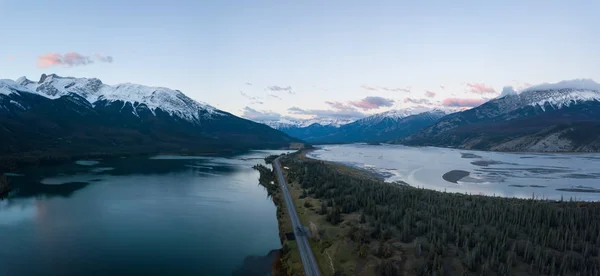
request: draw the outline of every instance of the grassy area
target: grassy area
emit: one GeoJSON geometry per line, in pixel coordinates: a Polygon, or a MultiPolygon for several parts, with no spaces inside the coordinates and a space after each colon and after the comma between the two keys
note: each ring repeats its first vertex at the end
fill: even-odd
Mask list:
{"type": "MultiPolygon", "coordinates": [[[[342,215],[344,221],[336,226],[328,222],[325,215],[320,214],[320,210],[322,201],[309,196],[302,198],[303,191],[299,184],[295,181],[288,184],[298,215],[303,225],[308,226],[312,224],[316,225],[319,235],[319,240],[311,239],[310,241],[313,252],[323,275],[377,275],[375,269],[379,261],[377,258],[362,258],[359,253],[360,249],[360,244],[346,238],[349,234],[351,230],[359,224],[360,214],[356,212],[342,215]],[[309,207],[305,205],[308,201],[309,207]]],[[[354,170],[352,173],[357,175],[368,176],[364,172],[354,170]]],[[[342,166],[337,167],[345,172],[348,169],[342,166]]]]}

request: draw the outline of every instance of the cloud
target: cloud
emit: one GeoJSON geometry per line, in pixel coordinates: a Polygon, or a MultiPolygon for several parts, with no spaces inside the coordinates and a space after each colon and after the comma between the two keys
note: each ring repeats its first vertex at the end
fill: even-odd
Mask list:
{"type": "Polygon", "coordinates": [[[290,94],[294,94],[294,92],[292,90],[291,86],[282,87],[280,86],[269,86],[265,89],[276,92],[288,92],[290,94]]]}
{"type": "Polygon", "coordinates": [[[331,106],[332,108],[337,109],[339,110],[344,109],[347,107],[346,105],[340,102],[336,102],[326,101],[325,103],[331,106]]]}
{"type": "Polygon", "coordinates": [[[12,56],[8,56],[8,60],[10,60],[10,61],[14,60],[14,57],[12,56]]]}
{"type": "Polygon", "coordinates": [[[401,88],[382,87],[381,86],[377,87],[365,85],[361,85],[361,88],[371,91],[379,91],[381,90],[389,92],[405,92],[410,93],[411,91],[411,87],[401,88]]]}
{"type": "Polygon", "coordinates": [[[243,112],[242,117],[252,120],[259,121],[268,121],[279,120],[282,116],[278,113],[270,111],[260,111],[247,106],[243,109],[243,112]]]}
{"type": "Polygon", "coordinates": [[[403,88],[394,88],[384,87],[380,87],[382,90],[390,92],[403,92],[410,93],[411,91],[411,87],[403,88]]]}
{"type": "Polygon", "coordinates": [[[508,95],[517,94],[517,93],[512,86],[505,86],[502,91],[500,97],[508,95]]]}
{"type": "MultiPolygon", "coordinates": [[[[42,68],[46,68],[54,66],[60,66],[60,65],[68,67],[88,65],[95,62],[88,56],[83,55],[76,52],[68,52],[63,54],[51,52],[42,55],[38,57],[37,63],[37,67],[42,68]]],[[[103,56],[97,53],[95,55],[96,59],[101,62],[112,63],[113,61],[113,56],[103,56]]]]}
{"type": "Polygon", "coordinates": [[[403,102],[406,103],[410,103],[424,105],[430,105],[432,104],[429,100],[425,99],[420,99],[410,98],[406,97],[408,98],[404,98],[403,102]]]}
{"type": "Polygon", "coordinates": [[[113,57],[111,56],[102,56],[101,54],[97,53],[95,53],[95,56],[97,60],[101,62],[112,63],[113,61],[113,57]]]}
{"type": "Polygon", "coordinates": [[[257,97],[251,96],[242,91],[240,91],[240,95],[241,95],[246,98],[250,100],[254,100],[253,101],[261,98],[257,97]]]}
{"type": "Polygon", "coordinates": [[[478,106],[482,104],[487,101],[485,99],[481,99],[463,98],[447,98],[443,100],[442,104],[447,107],[473,107],[478,106]]]}
{"type": "Polygon", "coordinates": [[[444,85],[440,85],[440,87],[443,91],[445,88],[445,86],[444,85]]]}
{"type": "Polygon", "coordinates": [[[350,107],[349,109],[337,110],[330,110],[308,109],[304,109],[297,107],[291,107],[287,109],[289,113],[297,115],[306,115],[315,117],[320,118],[324,118],[347,119],[357,119],[365,117],[366,115],[355,109],[350,107]]]}
{"type": "Polygon", "coordinates": [[[394,101],[394,100],[386,98],[375,96],[370,96],[358,101],[353,101],[349,102],[350,105],[366,110],[377,109],[383,107],[389,107],[393,105],[394,101]]]}
{"type": "Polygon", "coordinates": [[[361,85],[360,87],[366,90],[373,91],[377,91],[378,89],[378,88],[365,85],[361,85]]]}
{"type": "Polygon", "coordinates": [[[353,107],[348,105],[341,102],[336,102],[326,101],[325,103],[337,110],[344,111],[355,111],[357,110],[353,107]]]}
{"type": "Polygon", "coordinates": [[[432,98],[436,96],[436,93],[432,91],[426,90],[425,91],[425,95],[430,98],[432,98]]]}
{"type": "Polygon", "coordinates": [[[281,100],[283,99],[281,97],[271,93],[268,93],[267,95],[274,98],[281,100]]]}
{"type": "Polygon", "coordinates": [[[253,83],[249,82],[244,83],[249,86],[252,86],[252,84],[253,83]]]}
{"type": "Polygon", "coordinates": [[[478,94],[492,93],[496,93],[495,89],[486,85],[482,83],[466,83],[466,85],[469,89],[470,92],[478,94]]]}

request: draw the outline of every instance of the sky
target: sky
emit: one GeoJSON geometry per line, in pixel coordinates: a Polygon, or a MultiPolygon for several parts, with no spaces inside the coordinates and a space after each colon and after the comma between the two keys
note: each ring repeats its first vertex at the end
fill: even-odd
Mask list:
{"type": "Polygon", "coordinates": [[[0,0],[0,78],[13,79],[24,76],[37,81],[42,73],[55,73],[61,76],[95,77],[110,85],[127,82],[178,89],[194,99],[246,118],[261,120],[288,118],[356,118],[393,109],[425,110],[435,108],[462,109],[471,107],[498,96],[510,86],[517,91],[535,84],[581,78],[600,80],[600,1],[531,1],[527,0],[485,1],[290,1],[228,1],[157,1],[153,0],[53,1],[0,0]]]}

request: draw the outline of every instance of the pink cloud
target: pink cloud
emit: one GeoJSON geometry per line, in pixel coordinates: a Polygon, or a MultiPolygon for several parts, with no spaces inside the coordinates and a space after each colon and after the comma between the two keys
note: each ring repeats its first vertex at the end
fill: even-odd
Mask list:
{"type": "Polygon", "coordinates": [[[64,65],[70,67],[74,66],[85,65],[93,63],[93,61],[88,57],[75,52],[68,52],[63,55],[63,54],[51,52],[52,53],[47,53],[42,55],[38,57],[37,66],[40,68],[45,68],[60,65],[64,65]]]}
{"type": "Polygon", "coordinates": [[[45,68],[53,66],[62,64],[62,55],[58,53],[48,53],[38,57],[37,66],[40,68],[45,68]]]}
{"type": "Polygon", "coordinates": [[[8,60],[12,60],[10,61],[14,60],[14,57],[13,56],[8,56],[8,60]]]}
{"type": "Polygon", "coordinates": [[[447,98],[443,100],[443,105],[449,107],[473,107],[478,106],[486,102],[486,100],[484,99],[480,99],[460,98],[447,98]]]}
{"type": "Polygon", "coordinates": [[[469,87],[470,90],[469,91],[473,93],[481,94],[488,93],[496,93],[495,89],[484,84],[482,83],[466,83],[466,86],[469,87]]]}
{"type": "Polygon", "coordinates": [[[434,97],[435,97],[436,93],[432,91],[426,90],[425,89],[425,94],[426,96],[431,98],[434,97]]]}
{"type": "Polygon", "coordinates": [[[349,102],[350,105],[366,110],[377,109],[383,107],[389,107],[393,105],[394,101],[394,100],[376,96],[370,96],[358,101],[353,101],[349,102]]]}

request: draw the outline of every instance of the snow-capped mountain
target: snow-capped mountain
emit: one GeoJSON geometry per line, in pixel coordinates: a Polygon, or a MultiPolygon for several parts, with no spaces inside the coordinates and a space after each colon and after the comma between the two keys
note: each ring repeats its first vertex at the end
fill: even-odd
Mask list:
{"type": "Polygon", "coordinates": [[[338,126],[332,124],[326,125],[315,123],[302,127],[294,126],[280,127],[279,129],[291,136],[313,143],[342,143],[365,142],[385,142],[404,137],[414,133],[424,127],[431,125],[446,114],[440,110],[434,110],[417,114],[413,114],[413,110],[394,110],[374,115],[338,126]]]}
{"type": "MultiPolygon", "coordinates": [[[[34,93],[52,99],[56,99],[74,94],[82,97],[94,106],[97,104],[109,104],[117,101],[123,103],[123,106],[130,104],[136,107],[142,105],[149,109],[153,114],[158,109],[178,117],[194,122],[198,122],[203,118],[209,118],[213,116],[226,115],[226,113],[218,111],[213,107],[205,103],[200,103],[195,101],[188,97],[180,91],[161,87],[151,87],[128,83],[113,85],[103,84],[99,79],[93,78],[83,78],[61,77],[54,74],[48,75],[43,74],[38,82],[34,82],[24,77],[19,78],[16,82],[16,84],[26,88],[30,93],[34,93]]],[[[133,109],[133,114],[136,115],[136,109],[133,109]]]]}
{"type": "Polygon", "coordinates": [[[434,109],[430,111],[424,112],[418,112],[411,109],[404,109],[402,110],[391,110],[386,112],[375,114],[365,118],[356,121],[357,124],[362,125],[371,125],[378,124],[382,122],[387,120],[396,122],[400,120],[414,115],[421,114],[424,116],[432,116],[438,119],[444,116],[447,113],[439,109],[434,109]]]}
{"type": "Polygon", "coordinates": [[[291,128],[302,128],[310,126],[316,124],[323,126],[327,126],[338,127],[345,124],[350,123],[354,121],[354,119],[338,118],[325,118],[303,119],[287,117],[284,117],[278,120],[266,121],[257,121],[257,122],[265,124],[271,127],[279,130],[291,128]]]}
{"type": "Polygon", "coordinates": [[[267,126],[243,119],[205,104],[193,100],[178,90],[132,84],[107,85],[94,78],[72,78],[53,75],[43,75],[37,83],[22,77],[16,81],[0,80],[0,150],[0,169],[18,165],[38,162],[42,159],[47,161],[79,157],[166,152],[194,154],[208,152],[238,151],[253,148],[281,148],[301,142],[267,126]]]}
{"type": "Polygon", "coordinates": [[[447,116],[434,125],[400,142],[408,144],[448,146],[479,149],[531,151],[598,151],[600,143],[598,133],[594,131],[600,124],[600,84],[588,79],[580,80],[563,81],[555,84],[543,84],[531,87],[519,93],[515,93],[491,100],[478,107],[447,116]],[[584,135],[589,137],[586,141],[572,135],[584,135]]]}

